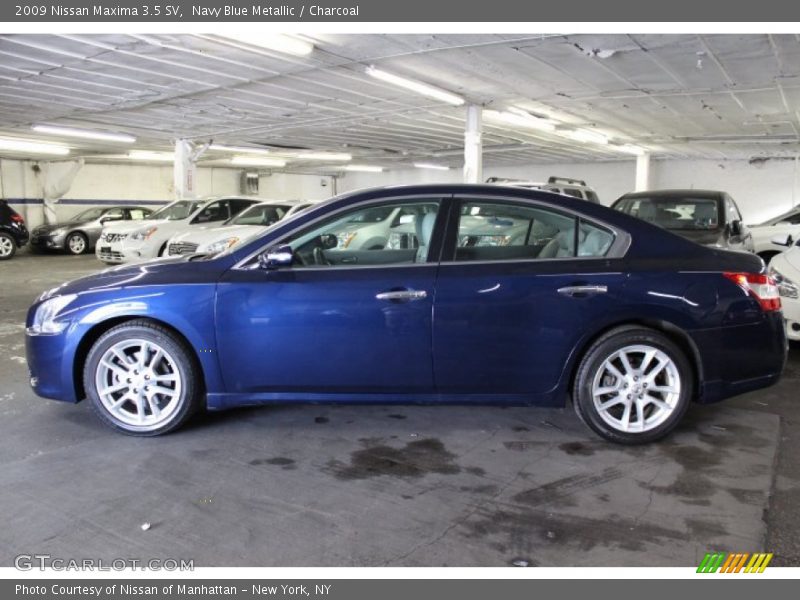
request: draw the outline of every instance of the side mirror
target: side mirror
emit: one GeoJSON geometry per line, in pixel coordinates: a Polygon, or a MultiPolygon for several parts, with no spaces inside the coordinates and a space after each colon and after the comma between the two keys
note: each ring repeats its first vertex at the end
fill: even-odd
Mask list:
{"type": "Polygon", "coordinates": [[[273,246],[258,256],[260,268],[270,270],[285,266],[291,266],[294,256],[291,246],[287,245],[273,246]]]}
{"type": "Polygon", "coordinates": [[[792,246],[794,240],[790,234],[784,234],[782,235],[775,236],[770,239],[771,243],[781,246],[788,247],[792,246]]]}
{"type": "Polygon", "coordinates": [[[743,230],[741,221],[735,220],[730,223],[730,232],[732,236],[741,236],[743,230]]]}

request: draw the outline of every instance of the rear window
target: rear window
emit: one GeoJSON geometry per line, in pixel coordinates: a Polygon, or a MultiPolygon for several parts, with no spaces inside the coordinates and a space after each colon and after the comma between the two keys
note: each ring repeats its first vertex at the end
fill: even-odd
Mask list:
{"type": "Polygon", "coordinates": [[[614,205],[614,209],[639,218],[669,230],[715,230],[720,228],[719,201],[708,198],[633,197],[622,199],[614,205]]]}

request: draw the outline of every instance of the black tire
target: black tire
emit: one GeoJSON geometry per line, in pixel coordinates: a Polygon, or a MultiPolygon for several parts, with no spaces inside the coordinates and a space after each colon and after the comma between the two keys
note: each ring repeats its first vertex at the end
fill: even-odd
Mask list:
{"type": "Polygon", "coordinates": [[[65,252],[72,255],[81,255],[86,253],[89,248],[88,238],[81,232],[72,232],[65,237],[64,246],[65,252]]]}
{"type": "MultiPolygon", "coordinates": [[[[83,377],[84,388],[93,410],[101,421],[116,431],[134,436],[149,437],[165,434],[182,426],[203,405],[204,391],[202,372],[190,346],[172,331],[151,321],[143,319],[136,319],[118,325],[105,332],[94,344],[89,351],[84,368],[83,377]],[[156,423],[145,426],[138,426],[127,423],[114,415],[101,399],[97,387],[97,379],[100,375],[100,362],[106,352],[118,343],[128,341],[134,344],[138,341],[143,340],[164,350],[174,364],[174,369],[169,375],[176,374],[180,379],[180,393],[172,400],[177,403],[162,423],[156,423]]],[[[135,400],[129,400],[123,403],[132,408],[136,406],[135,400]]]]}
{"type": "Polygon", "coordinates": [[[17,249],[16,242],[12,236],[4,232],[0,232],[0,260],[8,260],[14,257],[17,249]]]}
{"type": "MultiPolygon", "coordinates": [[[[655,330],[639,326],[626,326],[609,331],[594,342],[588,349],[581,360],[576,373],[572,396],[574,409],[582,421],[597,434],[609,441],[621,444],[632,445],[649,443],[665,437],[675,428],[687,410],[692,398],[694,387],[694,377],[693,370],[684,352],[667,336],[655,330]],[[680,389],[672,406],[662,422],[655,421],[653,427],[644,431],[627,431],[614,427],[604,419],[595,403],[592,392],[594,382],[606,360],[620,350],[632,346],[650,347],[662,352],[671,361],[675,368],[672,372],[678,378],[680,389]]],[[[630,401],[631,395],[625,392],[633,392],[633,404],[630,410],[634,412],[636,393],[643,393],[647,397],[648,392],[641,389],[642,384],[625,381],[632,386],[621,391],[620,399],[624,394],[630,401]]],[[[648,406],[642,409],[652,415],[657,409],[648,406]]],[[[625,404],[621,402],[615,410],[624,411],[625,404]]],[[[644,422],[650,418],[645,414],[644,422]]],[[[664,374],[658,377],[668,377],[664,374]]]]}

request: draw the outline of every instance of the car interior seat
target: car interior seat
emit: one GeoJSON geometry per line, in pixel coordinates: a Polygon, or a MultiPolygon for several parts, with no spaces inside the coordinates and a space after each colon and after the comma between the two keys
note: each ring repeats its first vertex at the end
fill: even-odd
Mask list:
{"type": "Polygon", "coordinates": [[[421,219],[419,214],[415,216],[415,227],[419,244],[416,255],[415,262],[419,263],[427,261],[428,249],[436,220],[437,213],[433,212],[428,212],[421,219]]]}

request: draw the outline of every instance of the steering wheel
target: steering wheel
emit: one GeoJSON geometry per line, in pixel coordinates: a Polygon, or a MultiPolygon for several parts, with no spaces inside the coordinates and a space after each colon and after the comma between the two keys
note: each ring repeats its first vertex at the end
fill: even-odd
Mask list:
{"type": "Polygon", "coordinates": [[[317,246],[313,250],[314,265],[331,265],[330,261],[325,257],[324,252],[322,248],[317,246]]]}

